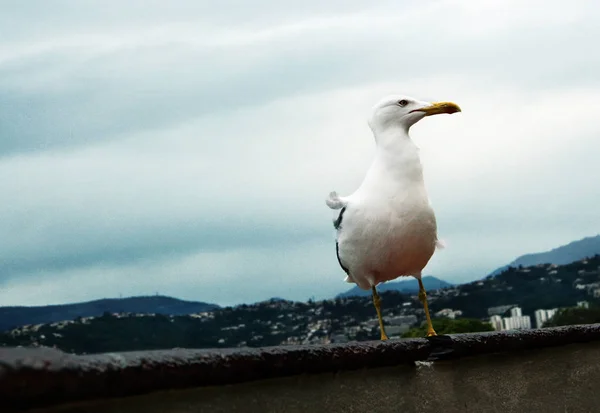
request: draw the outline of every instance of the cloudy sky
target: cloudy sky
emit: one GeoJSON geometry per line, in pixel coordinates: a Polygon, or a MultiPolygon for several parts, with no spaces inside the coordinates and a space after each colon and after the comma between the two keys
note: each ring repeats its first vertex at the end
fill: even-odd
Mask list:
{"type": "Polygon", "coordinates": [[[600,47],[600,8],[595,1],[482,1],[462,0],[369,2],[352,0],[285,2],[272,0],[174,1],[0,1],[0,305],[35,305],[154,293],[223,304],[251,302],[275,296],[300,300],[327,297],[350,288],[336,262],[331,212],[323,201],[331,189],[347,195],[358,186],[375,150],[366,120],[373,103],[389,93],[405,93],[421,99],[454,101],[463,108],[462,114],[426,118],[410,131],[421,150],[427,184],[447,248],[437,252],[424,272],[455,282],[481,277],[522,254],[549,249],[600,232],[600,121],[600,47]]]}

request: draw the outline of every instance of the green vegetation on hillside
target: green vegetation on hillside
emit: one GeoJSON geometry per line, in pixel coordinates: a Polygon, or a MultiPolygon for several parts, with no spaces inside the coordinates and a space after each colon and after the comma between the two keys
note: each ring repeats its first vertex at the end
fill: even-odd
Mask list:
{"type": "MultiPolygon", "coordinates": [[[[69,352],[88,353],[172,348],[251,347],[296,344],[312,344],[350,341],[375,340],[379,338],[378,322],[371,297],[349,297],[322,301],[294,302],[276,299],[250,305],[221,308],[192,315],[143,315],[127,313],[111,314],[56,323],[25,326],[0,334],[0,346],[53,346],[69,352]]],[[[532,316],[535,310],[577,306],[577,301],[589,301],[592,305],[591,309],[571,308],[561,310],[548,325],[562,325],[600,322],[600,310],[593,305],[600,290],[600,255],[563,266],[545,264],[526,268],[510,268],[497,276],[465,284],[428,292],[434,327],[439,334],[490,331],[487,309],[493,306],[515,304],[523,308],[523,313],[532,316]],[[443,309],[462,312],[461,318],[454,320],[434,316],[443,309]]],[[[393,292],[383,292],[382,313],[397,334],[407,330],[403,337],[421,337],[426,334],[423,328],[411,328],[424,322],[423,307],[416,296],[393,292]]]]}
{"type": "MultiPolygon", "coordinates": [[[[460,319],[434,318],[432,321],[433,326],[437,334],[451,334],[475,332],[493,331],[492,325],[477,319],[464,318],[460,319]]],[[[425,324],[419,327],[411,329],[401,336],[407,338],[412,337],[425,337],[427,329],[425,324]]]]}
{"type": "Polygon", "coordinates": [[[573,307],[559,309],[552,319],[544,323],[544,327],[551,327],[582,324],[591,324],[600,323],[600,306],[597,305],[593,305],[589,308],[573,307]]]}
{"type": "Polygon", "coordinates": [[[511,267],[496,276],[458,286],[458,289],[448,289],[446,294],[443,289],[439,297],[432,301],[430,306],[434,312],[445,308],[460,309],[465,317],[476,318],[484,318],[488,316],[487,308],[506,304],[517,303],[522,309],[524,314],[532,315],[535,310],[540,309],[575,306],[578,301],[593,300],[588,290],[575,288],[575,284],[586,285],[600,282],[600,254],[588,259],[561,266],[547,264],[528,267],[511,267]]]}
{"type": "MultiPolygon", "coordinates": [[[[0,334],[0,346],[33,345],[55,346],[66,351],[76,353],[91,353],[159,349],[178,347],[192,348],[233,347],[245,346],[252,347],[327,342],[329,335],[344,334],[348,339],[360,341],[379,338],[377,322],[369,323],[376,315],[371,299],[356,297],[305,303],[280,300],[271,300],[255,304],[223,308],[196,316],[134,315],[124,315],[116,316],[109,313],[95,318],[24,328],[0,334]]],[[[411,307],[401,305],[412,300],[406,295],[395,292],[383,294],[384,315],[389,316],[396,314],[401,307],[405,311],[421,307],[416,299],[411,307]]]]}

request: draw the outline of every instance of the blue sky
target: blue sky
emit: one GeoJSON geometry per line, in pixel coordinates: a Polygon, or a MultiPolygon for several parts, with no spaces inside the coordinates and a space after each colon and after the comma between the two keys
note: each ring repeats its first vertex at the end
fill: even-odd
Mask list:
{"type": "Polygon", "coordinates": [[[0,305],[36,305],[159,292],[182,298],[228,304],[257,301],[274,296],[300,300],[327,297],[349,288],[335,258],[332,212],[323,201],[331,189],[347,195],[357,187],[374,154],[374,143],[366,122],[371,106],[388,93],[403,93],[422,99],[455,101],[464,111],[459,115],[426,118],[410,131],[421,150],[426,181],[446,249],[437,252],[424,272],[452,281],[464,281],[485,275],[521,254],[545,250],[599,232],[600,123],[598,117],[600,87],[599,6],[592,1],[489,1],[344,1],[287,3],[272,1],[87,1],[0,1],[0,193],[0,305]]]}

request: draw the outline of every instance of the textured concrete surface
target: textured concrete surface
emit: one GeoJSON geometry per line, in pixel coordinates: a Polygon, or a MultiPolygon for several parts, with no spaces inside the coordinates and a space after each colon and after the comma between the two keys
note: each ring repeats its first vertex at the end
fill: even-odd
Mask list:
{"type": "MultiPolygon", "coordinates": [[[[412,399],[401,392],[391,391],[396,387],[407,390],[411,394],[431,389],[452,388],[462,376],[451,376],[445,369],[469,365],[471,357],[483,364],[485,372],[474,378],[474,382],[492,376],[503,367],[485,355],[501,352],[508,361],[525,351],[532,357],[540,350],[554,347],[563,356],[573,343],[600,343],[600,324],[528,331],[455,335],[424,339],[397,340],[318,346],[295,346],[252,349],[198,350],[177,349],[160,351],[120,353],[78,356],[51,349],[0,349],[0,411],[49,406],[93,399],[102,399],[147,394],[159,391],[204,387],[201,405],[196,405],[196,410],[210,407],[219,411],[219,397],[227,404],[238,400],[245,409],[255,403],[284,403],[287,394],[294,399],[305,399],[319,404],[346,403],[335,396],[340,390],[357,400],[345,407],[347,411],[374,397],[393,400],[395,404],[417,406],[417,400],[428,400],[429,405],[440,399],[412,399]],[[433,368],[414,367],[415,361],[435,361],[433,368]],[[378,368],[395,367],[393,375],[396,384],[378,368]],[[245,394],[242,383],[248,383],[251,397],[245,394]],[[355,380],[367,380],[360,386],[355,380]],[[230,399],[229,392],[240,397],[230,399]],[[278,379],[270,384],[263,380],[278,379]],[[269,399],[270,392],[279,396],[269,399]],[[252,382],[261,383],[257,389],[252,382]],[[385,393],[377,390],[387,389],[385,393]]],[[[534,371],[544,371],[544,359],[539,359],[534,371]]],[[[592,360],[598,353],[588,351],[587,356],[592,360]]],[[[240,407],[230,406],[228,411],[242,411],[240,407]]],[[[502,374],[510,375],[515,371],[514,367],[502,374]]],[[[467,389],[466,393],[476,395],[474,390],[467,389]]],[[[506,398],[500,393],[498,403],[506,398]]],[[[528,380],[535,382],[535,378],[528,375],[528,380]]],[[[162,411],[172,411],[167,405],[162,411]]],[[[185,406],[196,403],[184,401],[185,406]]],[[[514,377],[524,376],[522,371],[514,377]]],[[[312,411],[310,406],[303,411],[312,411]]]]}
{"type": "Polygon", "coordinates": [[[485,355],[448,361],[419,363],[416,367],[397,367],[300,376],[239,384],[157,393],[149,395],[67,406],[43,411],[49,413],[73,413],[77,412],[102,413],[166,412],[173,413],[247,413],[251,412],[272,413],[340,412],[349,413],[446,412],[555,413],[600,412],[600,343],[588,343],[505,354],[485,355]]]}

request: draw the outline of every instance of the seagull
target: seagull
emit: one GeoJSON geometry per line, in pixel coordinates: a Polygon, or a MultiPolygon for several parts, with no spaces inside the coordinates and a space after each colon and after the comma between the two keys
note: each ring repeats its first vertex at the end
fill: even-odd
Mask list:
{"type": "Polygon", "coordinates": [[[387,340],[381,313],[381,300],[376,288],[378,284],[404,276],[413,276],[418,280],[419,290],[418,296],[424,307],[427,324],[427,336],[436,336],[430,317],[425,289],[421,277],[423,268],[427,265],[435,250],[444,246],[438,238],[436,218],[426,190],[418,148],[409,135],[409,128],[426,116],[461,112],[460,107],[452,102],[426,102],[402,95],[393,95],[385,98],[375,105],[368,122],[374,136],[376,147],[375,157],[361,184],[355,192],[347,196],[340,196],[333,190],[326,199],[326,205],[335,211],[333,222],[336,233],[336,251],[338,262],[346,274],[345,282],[357,284],[363,290],[371,290],[381,332],[381,340],[387,340]]]}

